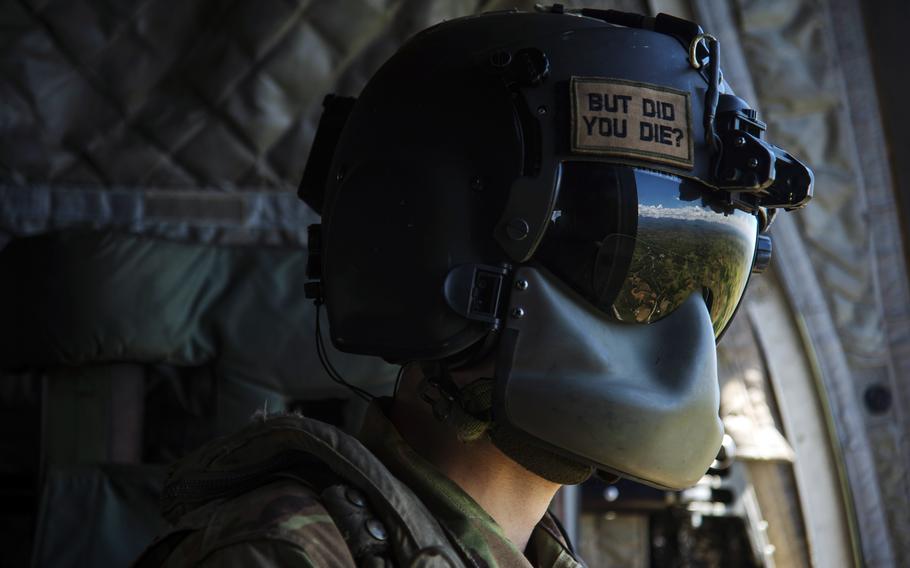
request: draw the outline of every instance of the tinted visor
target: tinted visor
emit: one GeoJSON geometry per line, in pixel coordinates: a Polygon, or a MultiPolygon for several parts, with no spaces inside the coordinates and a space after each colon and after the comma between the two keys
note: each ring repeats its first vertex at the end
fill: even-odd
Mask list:
{"type": "Polygon", "coordinates": [[[623,322],[652,323],[670,314],[694,293],[702,294],[708,304],[715,336],[719,336],[735,313],[751,273],[759,223],[755,216],[721,203],[715,193],[695,182],[655,172],[593,162],[570,162],[563,165],[557,199],[548,228],[534,258],[546,267],[600,310],[623,322]]]}

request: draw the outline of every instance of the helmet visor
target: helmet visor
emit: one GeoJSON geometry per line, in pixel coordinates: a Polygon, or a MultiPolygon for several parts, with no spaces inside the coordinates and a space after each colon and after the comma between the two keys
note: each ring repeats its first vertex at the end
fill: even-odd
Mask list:
{"type": "Polygon", "coordinates": [[[702,293],[708,306],[716,338],[726,329],[740,301],[751,273],[758,231],[758,219],[753,215],[721,203],[715,193],[695,182],[651,171],[594,162],[569,162],[562,165],[557,199],[548,228],[535,254],[536,259],[597,308],[621,321],[635,323],[652,323],[670,314],[694,292],[702,293]]]}

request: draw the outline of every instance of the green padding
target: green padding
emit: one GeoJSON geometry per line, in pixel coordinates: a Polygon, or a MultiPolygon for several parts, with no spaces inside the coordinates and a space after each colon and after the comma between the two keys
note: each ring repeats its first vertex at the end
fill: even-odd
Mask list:
{"type": "Polygon", "coordinates": [[[202,330],[212,321],[204,316],[223,294],[228,285],[230,256],[227,251],[111,234],[63,234],[47,235],[14,241],[0,254],[0,271],[11,276],[3,286],[14,286],[14,291],[3,295],[3,313],[13,313],[3,320],[17,325],[4,325],[4,333],[11,335],[1,348],[5,364],[32,366],[47,364],[75,365],[97,361],[129,360],[138,361],[164,361],[185,365],[197,365],[209,359],[214,351],[213,337],[202,330]]]}
{"type": "MultiPolygon", "coordinates": [[[[52,234],[13,241],[0,254],[0,368],[42,367],[118,361],[161,363],[192,366],[214,364],[220,376],[267,387],[292,396],[311,396],[336,390],[323,373],[313,345],[314,314],[312,302],[304,298],[306,252],[299,249],[256,247],[209,247],[129,235],[82,232],[52,234]]],[[[375,385],[393,380],[393,370],[377,359],[344,355],[333,350],[329,353],[341,372],[362,384],[375,385]]]]}

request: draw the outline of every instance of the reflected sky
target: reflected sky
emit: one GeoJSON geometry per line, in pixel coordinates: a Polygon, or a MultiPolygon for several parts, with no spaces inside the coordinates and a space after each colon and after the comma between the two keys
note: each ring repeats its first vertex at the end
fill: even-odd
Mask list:
{"type": "Polygon", "coordinates": [[[720,333],[732,317],[750,276],[758,225],[755,215],[718,206],[709,190],[703,192],[682,186],[680,180],[671,176],[636,171],[639,217],[633,255],[625,281],[613,304],[614,315],[620,320],[648,324],[670,314],[693,293],[703,293],[708,301],[716,335],[720,333]]]}

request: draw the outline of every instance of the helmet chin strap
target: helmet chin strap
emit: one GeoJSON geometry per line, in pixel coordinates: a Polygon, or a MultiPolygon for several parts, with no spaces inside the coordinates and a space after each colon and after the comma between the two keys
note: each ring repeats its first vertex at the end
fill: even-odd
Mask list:
{"type": "Polygon", "coordinates": [[[480,439],[491,429],[494,382],[492,378],[479,378],[462,387],[458,387],[452,379],[445,361],[426,362],[423,367],[424,377],[419,388],[421,398],[430,405],[436,418],[452,427],[461,442],[470,442],[480,439]]]}
{"type": "Polygon", "coordinates": [[[506,425],[498,425],[493,422],[492,413],[495,379],[486,377],[481,377],[462,387],[458,387],[452,379],[445,362],[436,361],[424,363],[424,377],[419,388],[421,398],[430,405],[436,418],[452,427],[458,439],[464,443],[474,442],[486,436],[503,453],[526,469],[551,482],[562,484],[575,484],[583,482],[593,473],[594,468],[571,459],[535,444],[532,439],[518,430],[506,425]]]}

